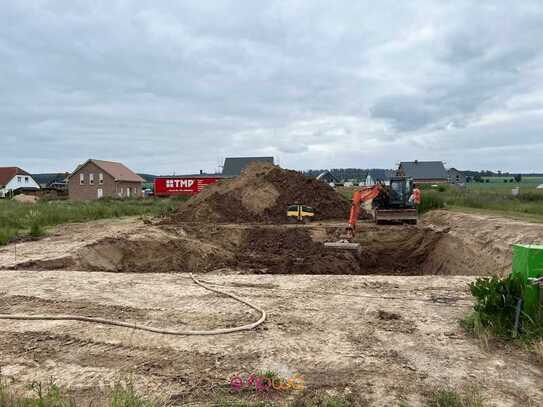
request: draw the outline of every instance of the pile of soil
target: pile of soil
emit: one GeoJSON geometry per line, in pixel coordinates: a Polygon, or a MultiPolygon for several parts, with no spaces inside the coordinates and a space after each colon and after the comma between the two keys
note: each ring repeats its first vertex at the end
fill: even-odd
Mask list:
{"type": "Polygon", "coordinates": [[[256,273],[260,270],[265,273],[276,274],[361,274],[360,262],[354,252],[344,251],[324,250],[322,243],[313,240],[307,228],[292,228],[274,229],[262,227],[247,230],[242,244],[236,256],[234,264],[236,268],[249,269],[256,273]]]}
{"type": "Polygon", "coordinates": [[[30,195],[21,194],[14,196],[13,199],[14,200],[21,203],[36,203],[38,199],[37,198],[36,196],[30,195]]]}
{"type": "Polygon", "coordinates": [[[350,206],[350,202],[328,185],[315,179],[310,179],[295,171],[282,169],[269,163],[252,163],[238,178],[223,180],[218,183],[208,187],[196,196],[192,198],[174,215],[172,220],[176,222],[248,222],[281,223],[286,221],[286,209],[289,204],[298,203],[313,207],[316,211],[315,220],[332,219],[343,219],[347,217],[350,206]]]}

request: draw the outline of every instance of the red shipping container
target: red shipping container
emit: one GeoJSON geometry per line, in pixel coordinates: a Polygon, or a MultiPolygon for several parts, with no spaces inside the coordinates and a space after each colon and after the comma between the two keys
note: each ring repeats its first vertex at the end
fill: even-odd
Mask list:
{"type": "Polygon", "coordinates": [[[223,176],[160,176],[155,178],[154,183],[154,192],[155,196],[164,196],[187,195],[194,195],[201,191],[206,185],[211,185],[224,178],[223,176]]]}

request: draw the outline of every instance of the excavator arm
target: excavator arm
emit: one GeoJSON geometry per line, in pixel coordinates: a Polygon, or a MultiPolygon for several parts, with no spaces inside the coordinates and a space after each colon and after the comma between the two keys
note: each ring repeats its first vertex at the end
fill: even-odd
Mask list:
{"type": "Polygon", "coordinates": [[[375,185],[375,186],[363,188],[355,192],[353,195],[348,224],[346,228],[346,234],[340,237],[340,241],[330,242],[325,242],[324,246],[328,248],[334,249],[355,251],[360,254],[361,248],[359,243],[352,243],[351,241],[354,237],[362,203],[375,199],[377,197],[385,191],[384,187],[380,184],[375,185]]]}
{"type": "Polygon", "coordinates": [[[383,186],[379,184],[370,187],[366,187],[354,192],[352,202],[348,224],[347,229],[348,239],[352,239],[354,237],[361,207],[361,204],[364,202],[370,201],[374,199],[384,192],[383,186]]]}

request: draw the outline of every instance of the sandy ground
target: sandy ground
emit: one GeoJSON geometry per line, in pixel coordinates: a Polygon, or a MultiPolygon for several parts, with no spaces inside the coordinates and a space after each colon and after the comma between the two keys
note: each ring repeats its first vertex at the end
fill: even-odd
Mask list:
{"type": "Polygon", "coordinates": [[[8,268],[37,261],[49,262],[50,266],[62,265],[68,260],[69,254],[107,237],[117,238],[134,234],[145,230],[145,225],[138,218],[132,217],[101,220],[92,222],[61,225],[50,229],[46,237],[33,241],[14,243],[0,248],[0,268],[8,268]]]}
{"type": "MultiPolygon", "coordinates": [[[[442,386],[480,389],[490,406],[543,406],[543,368],[531,353],[513,344],[491,343],[488,347],[466,334],[457,322],[469,312],[471,303],[467,285],[474,276],[431,275],[403,276],[245,274],[245,270],[222,270],[201,275],[202,279],[248,299],[269,312],[269,319],[255,331],[219,336],[170,336],[82,322],[20,321],[0,320],[0,372],[20,388],[36,379],[46,381],[51,375],[78,399],[91,400],[114,381],[132,379],[139,391],[160,395],[174,405],[212,405],[211,400],[229,395],[229,377],[269,369],[287,377],[297,372],[303,375],[307,389],[351,394],[372,406],[392,406],[405,399],[410,407],[422,405],[428,392],[442,386]]],[[[114,244],[119,239],[137,239],[136,250],[149,242],[168,242],[184,233],[182,229],[156,229],[134,218],[58,227],[45,239],[0,248],[0,302],[0,313],[45,313],[96,316],[173,329],[209,329],[249,323],[257,319],[256,313],[239,303],[196,286],[185,273],[110,273],[70,269],[74,253],[86,252],[98,242],[114,244]],[[31,267],[38,260],[41,271],[31,267]],[[47,270],[47,265],[64,270],[47,270]],[[15,267],[28,270],[6,270],[15,267]]],[[[476,251],[484,250],[483,258],[497,258],[502,267],[510,262],[509,244],[529,239],[543,241],[543,226],[463,214],[437,212],[426,217],[421,227],[430,228],[444,238],[435,243],[438,255],[420,265],[422,274],[431,274],[431,265],[440,275],[470,265],[471,272],[480,261],[476,251]]],[[[235,239],[238,227],[210,230],[211,240],[206,243],[205,254],[226,248],[213,245],[227,234],[235,239]]],[[[279,392],[271,395],[278,405],[288,405],[301,395],[297,392],[279,392]]],[[[368,230],[379,240],[386,236],[381,230],[368,230]]],[[[495,266],[486,262],[481,274],[486,274],[495,266]]],[[[251,393],[243,393],[244,398],[264,397],[251,393]]],[[[313,229],[313,234],[325,233],[320,229],[313,229]]],[[[109,267],[108,260],[97,266],[109,267]]],[[[193,237],[182,236],[194,244],[193,237]]],[[[398,244],[392,235],[391,245],[398,244]]]]}
{"type": "Polygon", "coordinates": [[[493,215],[475,214],[469,214],[440,210],[427,213],[423,218],[423,223],[431,228],[447,231],[448,239],[437,245],[436,250],[448,254],[449,260],[454,252],[461,253],[456,260],[467,257],[472,259],[470,266],[477,270],[479,274],[506,274],[510,272],[512,259],[511,254],[511,244],[543,244],[543,224],[537,224],[509,219],[493,215]]]}
{"type": "MultiPolygon", "coordinates": [[[[214,337],[176,337],[80,322],[0,321],[1,372],[21,384],[54,376],[58,382],[81,394],[90,394],[119,378],[132,377],[139,389],[159,393],[180,403],[191,400],[202,401],[228,388],[229,377],[236,373],[247,374],[264,369],[272,369],[287,376],[297,372],[303,374],[307,388],[349,390],[376,406],[391,406],[403,398],[413,405],[421,405],[425,391],[440,385],[464,386],[476,385],[495,406],[539,405],[543,405],[543,372],[530,355],[517,348],[495,345],[487,351],[478,341],[465,335],[457,322],[471,307],[466,285],[471,277],[312,276],[230,275],[206,274],[205,281],[220,284],[269,311],[269,320],[255,331],[214,337]]],[[[194,285],[186,274],[138,274],[62,271],[3,271],[0,312],[78,314],[111,318],[170,328],[201,329],[232,326],[254,320],[256,315],[242,305],[194,285]]],[[[278,398],[284,401],[296,396],[285,394],[278,398]]]]}

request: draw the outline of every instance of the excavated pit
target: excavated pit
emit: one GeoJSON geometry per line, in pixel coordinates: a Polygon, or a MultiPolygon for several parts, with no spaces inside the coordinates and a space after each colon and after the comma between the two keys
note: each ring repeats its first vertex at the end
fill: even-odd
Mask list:
{"type": "Polygon", "coordinates": [[[103,238],[82,247],[60,259],[21,263],[15,269],[72,269],[92,271],[125,272],[232,272],[262,274],[340,274],[425,275],[429,274],[472,275],[479,274],[482,266],[488,266],[480,253],[471,252],[462,242],[445,232],[421,226],[384,226],[367,223],[360,228],[357,239],[362,249],[361,255],[353,252],[325,248],[323,242],[337,240],[343,228],[337,224],[287,225],[211,224],[188,223],[174,226],[152,226],[143,233],[131,235],[103,238]]]}

